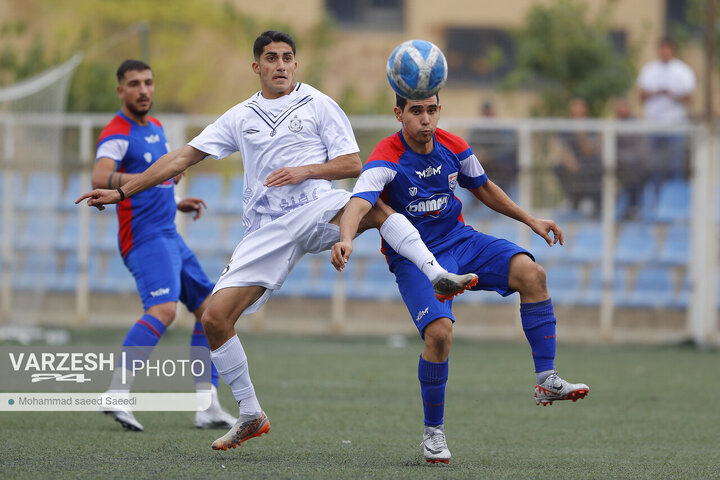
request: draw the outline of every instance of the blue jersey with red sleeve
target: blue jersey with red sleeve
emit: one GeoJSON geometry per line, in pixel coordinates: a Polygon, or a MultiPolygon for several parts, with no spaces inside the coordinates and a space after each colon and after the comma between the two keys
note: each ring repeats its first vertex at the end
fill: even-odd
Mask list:
{"type": "MultiPolygon", "coordinates": [[[[117,173],[142,173],[170,149],[163,129],[159,121],[152,117],[148,117],[149,122],[147,126],[140,125],[126,116],[120,111],[102,131],[97,144],[96,159],[107,157],[117,161],[117,173]]],[[[175,220],[176,206],[174,195],[174,182],[169,180],[161,184],[129,197],[117,205],[117,213],[119,225],[119,247],[123,257],[136,245],[159,234],[176,234],[175,220]]]]}
{"type": "MultiPolygon", "coordinates": [[[[413,151],[404,140],[401,131],[381,141],[372,152],[353,191],[353,196],[362,198],[374,205],[380,195],[396,212],[404,214],[417,229],[428,248],[438,244],[452,231],[465,225],[461,213],[462,203],[454,194],[455,187],[475,188],[487,182],[487,176],[468,144],[460,137],[438,128],[434,136],[434,148],[430,154],[421,154],[413,151]]],[[[385,243],[385,250],[391,250],[385,243]]]]}

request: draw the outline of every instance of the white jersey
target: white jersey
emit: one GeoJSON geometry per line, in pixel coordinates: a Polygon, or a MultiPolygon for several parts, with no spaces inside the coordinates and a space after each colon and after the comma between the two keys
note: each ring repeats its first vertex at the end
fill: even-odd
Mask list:
{"type": "Polygon", "coordinates": [[[307,84],[298,83],[290,94],[272,100],[264,98],[259,92],[229,110],[192,140],[188,144],[218,160],[237,152],[241,154],[244,168],[243,219],[246,235],[296,208],[315,200],[332,189],[330,181],[321,179],[308,179],[298,184],[268,188],[263,185],[269,174],[280,168],[324,163],[338,156],[360,152],[347,116],[331,98],[307,84]]]}
{"type": "MultiPolygon", "coordinates": [[[[638,77],[637,84],[642,89],[650,92],[665,90],[676,96],[684,96],[692,93],[696,85],[695,75],[690,67],[676,57],[667,62],[657,60],[650,62],[643,67],[638,77]]],[[[649,120],[670,124],[675,123],[684,123],[687,119],[686,104],[667,95],[656,95],[647,99],[644,103],[644,116],[649,120]]]]}

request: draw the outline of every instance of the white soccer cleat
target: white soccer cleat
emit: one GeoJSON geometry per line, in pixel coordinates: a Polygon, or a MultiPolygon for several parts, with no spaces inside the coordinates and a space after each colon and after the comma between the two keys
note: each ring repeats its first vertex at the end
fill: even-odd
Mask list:
{"type": "Polygon", "coordinates": [[[571,400],[574,402],[589,395],[589,388],[586,384],[578,383],[576,384],[570,383],[561,378],[554,372],[547,377],[541,384],[536,384],[534,395],[536,405],[552,405],[553,401],[562,400],[571,400]]]}
{"type": "Polygon", "coordinates": [[[437,298],[443,303],[447,300],[451,299],[455,296],[460,294],[478,284],[478,278],[476,274],[472,273],[460,275],[447,272],[437,277],[433,282],[434,291],[437,298]]]}
{"type": "Polygon", "coordinates": [[[211,386],[211,405],[205,411],[197,410],[195,416],[195,427],[202,429],[222,428],[227,429],[231,428],[236,423],[237,419],[232,415],[223,409],[219,402],[216,386],[211,386]]]}
{"type": "Polygon", "coordinates": [[[424,456],[427,462],[432,463],[442,463],[449,464],[451,454],[447,446],[443,424],[435,427],[429,426],[425,427],[423,435],[422,447],[424,456]]]}
{"type": "Polygon", "coordinates": [[[132,412],[128,410],[104,410],[100,412],[104,414],[112,416],[124,429],[132,431],[143,431],[144,427],[137,420],[134,416],[132,412]]]}
{"type": "Polygon", "coordinates": [[[264,412],[261,412],[260,416],[252,419],[247,419],[240,417],[229,432],[214,441],[211,446],[214,450],[221,450],[225,451],[229,448],[235,448],[244,442],[252,438],[258,437],[269,432],[270,428],[270,423],[268,418],[264,412]]]}

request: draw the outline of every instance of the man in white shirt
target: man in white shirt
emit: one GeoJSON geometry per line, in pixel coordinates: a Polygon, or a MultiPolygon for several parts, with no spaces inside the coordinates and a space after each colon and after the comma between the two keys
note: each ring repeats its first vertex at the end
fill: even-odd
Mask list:
{"type": "MultiPolygon", "coordinates": [[[[238,401],[240,413],[237,423],[228,433],[214,442],[211,448],[226,450],[269,431],[270,424],[257,399],[249,374],[247,358],[233,327],[239,316],[257,311],[267,300],[272,292],[280,288],[289,273],[305,253],[317,253],[331,248],[339,239],[339,219],[351,192],[331,188],[331,180],[358,177],[362,168],[358,147],[347,116],[334,101],[309,85],[292,81],[297,67],[294,41],[287,33],[267,30],[255,40],[253,70],[259,77],[262,90],[229,110],[184,147],[163,156],[142,174],[115,190],[94,190],[81,196],[76,203],[88,198],[88,205],[101,209],[171,178],[209,156],[219,160],[235,152],[241,152],[244,168],[243,219],[245,235],[216,284],[202,319],[213,362],[238,401]]],[[[431,281],[439,298],[449,298],[478,283],[476,274],[455,275],[442,268],[422,241],[418,232],[405,217],[382,204],[362,219],[360,231],[375,227],[395,251],[412,261],[431,281]]]]}
{"type": "MultiPolygon", "coordinates": [[[[643,107],[644,116],[647,120],[663,124],[676,126],[686,123],[688,119],[687,109],[696,85],[695,75],[690,67],[675,56],[675,45],[669,37],[663,37],[658,45],[659,59],[650,62],[643,66],[637,80],[643,107]]],[[[656,161],[654,178],[658,181],[670,178],[683,178],[685,171],[685,152],[687,140],[683,133],[664,133],[651,136],[651,145],[656,161]]]]}

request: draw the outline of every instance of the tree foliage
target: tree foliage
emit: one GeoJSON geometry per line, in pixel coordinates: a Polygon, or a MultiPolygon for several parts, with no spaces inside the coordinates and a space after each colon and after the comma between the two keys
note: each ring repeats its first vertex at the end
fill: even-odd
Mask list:
{"type": "Polygon", "coordinates": [[[569,101],[574,97],[582,97],[587,101],[592,115],[599,115],[611,98],[625,94],[633,83],[636,74],[630,54],[620,55],[614,52],[608,24],[609,8],[602,8],[595,17],[589,19],[587,6],[579,0],[555,0],[549,5],[534,5],[527,15],[525,26],[514,33],[517,50],[517,64],[506,83],[509,88],[517,88],[528,85],[541,91],[541,102],[534,110],[533,114],[545,116],[561,116],[566,114],[569,101]]]}

